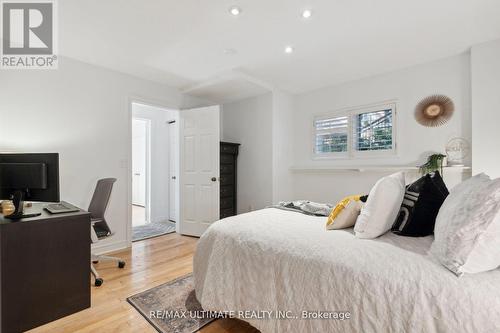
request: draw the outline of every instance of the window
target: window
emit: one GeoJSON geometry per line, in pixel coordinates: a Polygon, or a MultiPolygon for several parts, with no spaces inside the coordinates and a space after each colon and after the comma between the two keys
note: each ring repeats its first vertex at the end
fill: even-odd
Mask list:
{"type": "Polygon", "coordinates": [[[314,153],[316,157],[354,157],[386,154],[395,152],[395,128],[394,124],[395,112],[395,104],[386,104],[369,107],[355,108],[333,114],[315,118],[314,123],[314,153]]]}
{"type": "Polygon", "coordinates": [[[392,134],[393,130],[392,117],[392,109],[387,109],[385,110],[377,111],[358,114],[355,116],[356,122],[354,134],[356,144],[355,149],[359,151],[388,150],[392,149],[392,134]]]}
{"type": "Polygon", "coordinates": [[[348,116],[324,119],[315,121],[316,135],[316,140],[315,144],[316,148],[316,152],[321,153],[347,152],[348,148],[348,116]]]}

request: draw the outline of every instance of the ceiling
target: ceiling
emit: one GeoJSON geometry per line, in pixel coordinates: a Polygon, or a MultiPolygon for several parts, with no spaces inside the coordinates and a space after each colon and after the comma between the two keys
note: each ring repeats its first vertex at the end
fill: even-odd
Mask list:
{"type": "Polygon", "coordinates": [[[475,44],[500,38],[500,0],[426,0],[412,1],[390,0],[131,0],[59,0],[59,54],[173,86],[191,94],[214,99],[236,99],[274,88],[293,93],[301,93],[326,86],[386,72],[462,53],[475,44]],[[233,4],[242,8],[242,13],[236,17],[229,14],[228,10],[233,4]],[[301,17],[301,11],[306,8],[312,9],[312,17],[306,20],[301,17]],[[284,47],[293,44],[293,54],[285,54],[284,47]]]}

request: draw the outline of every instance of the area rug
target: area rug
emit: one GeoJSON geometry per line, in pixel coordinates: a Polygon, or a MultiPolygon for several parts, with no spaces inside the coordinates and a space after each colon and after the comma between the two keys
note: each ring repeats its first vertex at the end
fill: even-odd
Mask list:
{"type": "Polygon", "coordinates": [[[143,225],[133,227],[132,241],[137,241],[159,236],[166,234],[175,232],[175,223],[168,221],[164,221],[166,222],[161,222],[147,223],[143,225]]]}
{"type": "Polygon", "coordinates": [[[194,333],[217,318],[204,311],[195,296],[194,287],[194,281],[191,273],[185,276],[161,285],[130,297],[126,299],[149,322],[161,333],[194,333]]]}

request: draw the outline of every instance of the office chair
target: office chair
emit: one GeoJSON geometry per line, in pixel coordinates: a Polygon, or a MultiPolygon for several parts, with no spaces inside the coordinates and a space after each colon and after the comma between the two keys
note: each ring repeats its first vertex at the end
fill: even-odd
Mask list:
{"type": "MultiPolygon", "coordinates": [[[[116,182],[116,178],[105,178],[98,181],[91,201],[88,210],[91,215],[91,225],[92,223],[91,233],[92,243],[95,243],[102,239],[110,237],[114,234],[109,227],[105,219],[105,214],[114,183],[116,182]]],[[[100,260],[107,261],[117,261],[119,269],[125,267],[125,261],[119,258],[103,255],[92,255],[91,271],[95,279],[95,286],[102,286],[103,280],[99,275],[93,264],[97,264],[100,260]]]]}

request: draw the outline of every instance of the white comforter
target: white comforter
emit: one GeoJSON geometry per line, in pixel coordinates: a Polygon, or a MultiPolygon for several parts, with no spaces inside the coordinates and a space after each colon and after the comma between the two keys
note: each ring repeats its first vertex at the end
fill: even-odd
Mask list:
{"type": "MultiPolygon", "coordinates": [[[[214,223],[199,240],[194,260],[194,270],[196,295],[205,310],[220,311],[289,311],[295,315],[285,319],[275,319],[273,313],[270,319],[249,318],[257,313],[247,313],[245,320],[263,332],[475,332],[500,332],[500,270],[457,277],[426,254],[434,237],[414,238],[398,236],[389,233],[375,240],[356,239],[351,230],[325,231],[325,217],[315,217],[271,208],[229,218],[214,223]],[[351,319],[302,319],[302,310],[313,311],[350,311],[351,319]]],[[[261,313],[259,317],[270,317],[261,313]]]]}

